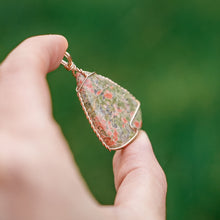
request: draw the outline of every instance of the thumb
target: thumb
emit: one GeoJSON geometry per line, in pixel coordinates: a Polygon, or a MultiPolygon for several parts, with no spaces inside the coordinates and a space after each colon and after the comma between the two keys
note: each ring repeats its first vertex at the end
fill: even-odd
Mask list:
{"type": "Polygon", "coordinates": [[[120,151],[116,152],[113,159],[113,167],[115,179],[115,185],[117,193],[115,200],[115,206],[120,208],[117,210],[124,210],[123,216],[127,214],[128,219],[134,219],[134,217],[138,217],[146,219],[165,219],[165,207],[167,184],[165,175],[156,158],[154,154],[152,149],[151,144],[145,132],[141,131],[135,141],[125,148],[120,151]]]}
{"type": "Polygon", "coordinates": [[[43,118],[47,118],[51,117],[51,108],[50,95],[46,79],[45,77],[47,73],[57,68],[59,65],[63,57],[68,45],[66,40],[64,37],[57,35],[47,35],[43,36],[38,36],[30,38],[24,41],[10,53],[0,66],[0,122],[9,125],[10,121],[14,124],[15,121],[19,120],[23,122],[25,121],[34,120],[39,122],[43,120],[43,118]]]}

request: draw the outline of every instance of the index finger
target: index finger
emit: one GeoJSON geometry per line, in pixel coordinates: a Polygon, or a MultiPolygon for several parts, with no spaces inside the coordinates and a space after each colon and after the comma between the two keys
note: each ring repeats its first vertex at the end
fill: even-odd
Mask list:
{"type": "Polygon", "coordinates": [[[40,121],[52,116],[51,115],[51,108],[50,95],[46,79],[45,77],[47,73],[57,68],[59,65],[67,48],[68,44],[64,37],[57,35],[47,35],[43,36],[39,36],[30,38],[24,41],[16,48],[15,48],[3,62],[0,67],[0,125],[10,125],[10,123],[14,124],[18,120],[23,122],[27,120],[27,124],[30,120],[40,121]]]}

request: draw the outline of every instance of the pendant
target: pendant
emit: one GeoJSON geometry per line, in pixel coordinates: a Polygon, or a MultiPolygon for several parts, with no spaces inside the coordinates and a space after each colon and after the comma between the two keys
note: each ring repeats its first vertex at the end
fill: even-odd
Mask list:
{"type": "Polygon", "coordinates": [[[83,70],[76,67],[72,60],[70,54],[66,52],[65,55],[68,61],[62,60],[61,64],[69,71],[72,71],[73,75],[76,79],[77,85],[76,90],[79,100],[87,118],[92,128],[101,142],[109,151],[113,150],[117,150],[122,148],[126,146],[133,141],[136,137],[142,125],[142,119],[140,107],[140,102],[129,92],[116,83],[104,76],[97,74],[94,72],[83,71],[83,70]]]}

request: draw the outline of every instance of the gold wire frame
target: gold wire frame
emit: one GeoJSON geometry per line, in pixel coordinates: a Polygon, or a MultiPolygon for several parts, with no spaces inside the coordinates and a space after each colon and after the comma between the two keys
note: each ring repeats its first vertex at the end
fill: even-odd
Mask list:
{"type": "Polygon", "coordinates": [[[136,100],[137,104],[136,110],[135,111],[129,123],[129,125],[131,129],[136,131],[133,137],[131,138],[125,143],[118,147],[111,147],[106,144],[96,128],[91,118],[90,117],[88,112],[85,106],[80,92],[84,85],[87,79],[91,76],[97,73],[93,72],[90,73],[85,71],[84,71],[81,69],[80,69],[74,64],[70,55],[67,51],[65,54],[66,59],[67,57],[68,62],[63,60],[61,62],[62,65],[68,70],[73,72],[73,76],[76,77],[75,72],[79,72],[83,74],[85,77],[85,78],[81,84],[81,85],[76,87],[76,91],[80,101],[81,105],[86,116],[93,130],[94,131],[101,142],[109,151],[114,150],[118,150],[123,148],[130,144],[137,136],[140,130],[133,126],[133,122],[140,108],[140,102],[127,90],[116,83],[110,79],[101,75],[98,76],[100,76],[107,80],[127,93],[128,93],[136,100]]]}

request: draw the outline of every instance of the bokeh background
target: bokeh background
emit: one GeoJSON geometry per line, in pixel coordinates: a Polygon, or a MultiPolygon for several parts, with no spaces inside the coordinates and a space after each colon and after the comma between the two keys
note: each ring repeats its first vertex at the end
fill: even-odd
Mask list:
{"type": "MultiPolygon", "coordinates": [[[[167,207],[167,218],[173,220],[220,219],[220,174],[219,170],[220,150],[220,98],[220,1],[190,0],[181,1],[177,0],[164,1],[160,0],[68,0],[64,1],[54,0],[40,0],[36,1],[24,0],[0,0],[0,60],[2,61],[13,48],[24,39],[30,36],[42,34],[55,33],[65,35],[69,42],[69,51],[78,67],[105,75],[131,91],[142,102],[143,122],[143,129],[147,131],[153,145],[155,153],[167,176],[168,184],[167,207]]],[[[109,153],[101,144],[93,133],[82,110],[75,92],[75,79],[62,67],[48,75],[48,79],[52,95],[55,119],[60,123],[82,173],[96,199],[103,204],[112,204],[115,196],[112,168],[112,160],[113,152],[109,153]]]]}

